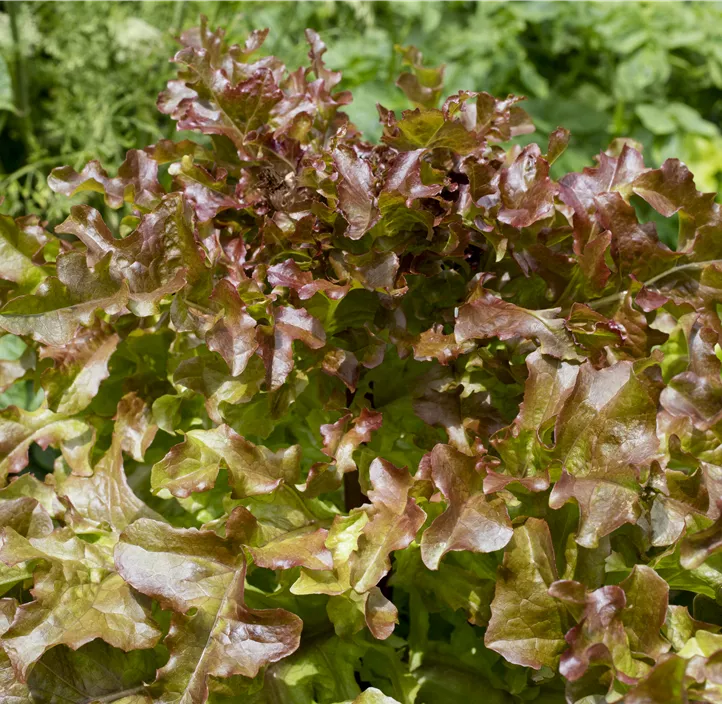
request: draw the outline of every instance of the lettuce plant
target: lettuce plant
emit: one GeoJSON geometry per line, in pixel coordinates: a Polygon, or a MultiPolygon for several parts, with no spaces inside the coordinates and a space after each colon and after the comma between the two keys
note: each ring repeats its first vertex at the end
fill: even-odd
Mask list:
{"type": "Polygon", "coordinates": [[[48,185],[62,195],[91,191],[125,214],[113,233],[93,206],[79,205],[51,236],[37,217],[0,217],[0,378],[7,407],[0,414],[0,691],[4,702],[61,702],[305,704],[478,701],[499,702],[722,702],[722,348],[722,213],[712,194],[699,193],[685,164],[673,159],[651,170],[630,141],[616,140],[591,168],[552,181],[549,168],[565,149],[570,134],[559,127],[544,146],[513,144],[533,128],[517,99],[461,91],[439,104],[443,76],[410,47],[399,85],[416,107],[398,115],[380,106],[381,144],[366,143],[341,110],[352,98],[337,89],[341,76],[326,66],[320,36],[308,30],[310,66],[289,73],[275,57],[254,58],[267,33],[254,31],[243,46],[230,46],[205,24],[182,37],[178,76],[159,97],[158,109],[201,137],[131,151],[114,177],[97,163],[54,169],[48,185]],[[678,226],[677,248],[669,249],[638,213],[652,210],[678,226]]]}

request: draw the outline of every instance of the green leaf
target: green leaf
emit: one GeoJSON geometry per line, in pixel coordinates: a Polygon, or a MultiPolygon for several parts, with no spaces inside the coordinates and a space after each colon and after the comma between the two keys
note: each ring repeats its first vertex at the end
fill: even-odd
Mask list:
{"type": "Polygon", "coordinates": [[[14,406],[0,412],[0,479],[4,482],[9,474],[20,472],[28,463],[28,450],[33,443],[56,445],[61,449],[64,459],[79,474],[89,473],[89,452],[94,438],[91,426],[86,421],[54,413],[45,407],[29,413],[14,406]]]}
{"type": "Polygon", "coordinates": [[[14,283],[21,287],[21,290],[30,291],[48,275],[43,268],[33,261],[33,257],[37,252],[42,243],[24,231],[22,225],[8,216],[2,215],[0,219],[0,278],[14,283]]]}
{"type": "Polygon", "coordinates": [[[656,704],[671,701],[683,701],[686,696],[684,680],[686,665],[685,660],[674,655],[671,656],[662,661],[636,686],[629,692],[625,698],[630,704],[656,704]]]}
{"type": "MultiPolygon", "coordinates": [[[[363,527],[358,537],[358,548],[353,551],[349,560],[351,585],[359,593],[363,593],[374,587],[390,568],[390,555],[393,551],[405,548],[411,543],[425,519],[425,514],[409,495],[412,480],[405,467],[400,469],[383,460],[377,459],[369,467],[370,481],[373,489],[368,493],[372,504],[364,510],[369,520],[363,527]]],[[[340,561],[339,556],[334,556],[334,565],[338,568],[340,561]]]]}
{"type": "Polygon", "coordinates": [[[103,543],[89,544],[76,537],[69,528],[59,528],[45,537],[25,539],[11,528],[7,527],[0,532],[0,560],[11,566],[25,560],[37,560],[40,566],[35,568],[34,600],[19,607],[12,624],[3,636],[3,646],[21,680],[26,681],[29,668],[51,647],[62,644],[77,648],[97,638],[125,651],[154,647],[161,634],[134,592],[114,568],[111,548],[103,543]]]}
{"type": "Polygon", "coordinates": [[[353,704],[399,704],[396,699],[394,699],[385,695],[379,690],[373,687],[367,689],[354,699],[353,704]]]}
{"type": "Polygon", "coordinates": [[[61,704],[65,702],[80,704],[90,701],[126,701],[140,704],[150,700],[143,683],[153,679],[157,663],[154,651],[144,650],[134,650],[127,653],[108,645],[100,640],[95,640],[74,651],[64,646],[57,646],[46,653],[32,670],[28,682],[28,688],[34,701],[43,701],[49,704],[61,704]]]}
{"type": "Polygon", "coordinates": [[[386,129],[382,139],[387,144],[400,151],[410,151],[421,149],[448,148],[462,155],[469,153],[479,146],[477,135],[465,128],[461,122],[448,119],[441,110],[418,108],[412,111],[405,111],[400,121],[393,121],[391,127],[386,129]]]}
{"type": "Polygon", "coordinates": [[[185,442],[173,447],[162,461],[154,465],[151,482],[154,491],[165,489],[175,496],[187,498],[192,492],[205,491],[213,487],[222,463],[229,473],[230,483],[238,497],[270,493],[284,481],[293,482],[298,472],[299,454],[300,448],[296,446],[274,453],[262,446],[257,446],[247,441],[226,425],[212,430],[192,430],[187,433],[185,442]]]}
{"type": "Polygon", "coordinates": [[[492,615],[484,640],[487,647],[499,653],[510,663],[538,669],[545,666],[556,669],[561,653],[567,648],[564,638],[566,619],[564,611],[547,591],[557,577],[557,572],[549,528],[543,520],[531,518],[523,525],[515,528],[512,540],[505,554],[503,564],[500,568],[495,595],[491,606],[492,615]]]}
{"type": "Polygon", "coordinates": [[[72,415],[84,410],[92,401],[96,395],[102,382],[109,375],[108,362],[120,341],[118,334],[105,335],[101,329],[84,329],[69,344],[44,348],[43,356],[52,360],[55,364],[45,370],[42,376],[43,386],[49,408],[58,413],[72,415]]]}

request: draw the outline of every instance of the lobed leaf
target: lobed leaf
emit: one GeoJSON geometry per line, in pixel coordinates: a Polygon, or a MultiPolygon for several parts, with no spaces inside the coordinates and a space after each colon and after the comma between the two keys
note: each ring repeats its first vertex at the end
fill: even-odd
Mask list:
{"type": "Polygon", "coordinates": [[[120,575],[138,591],[158,599],[163,606],[176,612],[165,642],[171,655],[168,663],[159,671],[156,688],[159,693],[156,701],[203,702],[208,698],[208,678],[238,675],[254,678],[262,667],[293,653],[298,648],[302,622],[298,617],[282,609],[250,610],[244,602],[245,559],[235,554],[227,543],[209,531],[180,530],[149,519],[139,519],[122,534],[115,550],[115,562],[120,575]]]}

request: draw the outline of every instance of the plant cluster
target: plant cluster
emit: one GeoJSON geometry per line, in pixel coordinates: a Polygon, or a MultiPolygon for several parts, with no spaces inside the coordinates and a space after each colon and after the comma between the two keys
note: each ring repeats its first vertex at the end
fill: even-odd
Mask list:
{"type": "Polygon", "coordinates": [[[274,56],[257,57],[267,31],[254,31],[243,45],[229,45],[205,23],[182,36],[178,74],[159,97],[158,107],[183,129],[206,136],[131,150],[113,177],[97,163],[53,169],[48,186],[64,196],[93,191],[122,215],[113,231],[94,207],[77,204],[52,236],[37,216],[0,217],[0,383],[13,404],[0,413],[0,687],[4,701],[308,704],[477,701],[599,703],[721,702],[722,614],[722,348],[722,210],[677,159],[650,170],[632,143],[616,139],[593,167],[552,180],[549,167],[564,153],[570,133],[558,127],[544,146],[509,144],[534,129],[518,99],[460,90],[439,104],[442,76],[409,47],[398,84],[416,107],[399,114],[380,106],[381,144],[366,143],[341,109],[352,100],[324,60],[325,44],[308,30],[310,66],[289,72],[274,56]],[[677,249],[661,244],[654,225],[637,217],[645,206],[678,225],[677,249]]]}
{"type": "MultiPolygon", "coordinates": [[[[527,108],[543,141],[561,123],[572,131],[572,141],[553,172],[578,171],[615,136],[632,137],[644,145],[648,164],[658,165],[669,156],[679,157],[693,170],[700,190],[718,190],[722,149],[720,89],[722,85],[722,7],[714,2],[621,3],[391,2],[201,2],[149,3],[145,2],[0,2],[0,189],[6,197],[2,212],[16,216],[35,211],[55,224],[66,218],[72,201],[57,196],[45,184],[51,168],[69,163],[79,170],[88,159],[97,158],[113,173],[123,161],[127,149],[144,147],[171,134],[173,123],[154,109],[154,97],[172,75],[167,56],[176,51],[173,37],[195,22],[200,10],[228,29],[228,37],[239,38],[258,25],[272,28],[263,51],[277,55],[288,65],[297,65],[304,57],[303,43],[296,40],[308,26],[317,30],[329,44],[329,64],[343,70],[343,89],[352,90],[357,100],[347,108],[352,120],[369,140],[377,141],[381,133],[374,106],[378,102],[393,110],[406,107],[393,84],[403,59],[393,46],[415,44],[432,64],[447,63],[445,80],[450,93],[463,89],[484,90],[494,95],[517,93],[528,96],[527,108]]],[[[114,213],[91,201],[111,221],[114,213]]],[[[664,241],[674,232],[659,229],[664,241]]]]}

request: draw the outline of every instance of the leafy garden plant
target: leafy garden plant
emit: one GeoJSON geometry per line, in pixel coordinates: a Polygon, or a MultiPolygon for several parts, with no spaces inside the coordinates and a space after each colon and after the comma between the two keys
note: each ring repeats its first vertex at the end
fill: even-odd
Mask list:
{"type": "Polygon", "coordinates": [[[0,412],[0,693],[4,702],[329,704],[338,702],[424,704],[459,701],[602,703],[722,702],[722,348],[722,214],[713,194],[699,193],[686,166],[673,158],[650,170],[633,142],[617,139],[592,167],[551,180],[549,168],[564,150],[570,134],[559,127],[544,146],[514,144],[534,129],[516,98],[461,91],[439,105],[443,76],[410,47],[398,84],[415,106],[399,115],[380,106],[381,144],[367,143],[341,110],[351,99],[322,58],[326,49],[316,32],[308,31],[310,66],[290,72],[274,57],[255,58],[267,33],[256,30],[241,47],[205,23],[182,36],[178,76],[159,97],[159,109],[199,137],[131,151],[114,177],[96,162],[53,170],[48,185],[63,196],[91,190],[124,215],[112,232],[94,207],[79,204],[51,236],[38,217],[0,217],[0,377],[6,409],[0,412]],[[676,249],[660,243],[654,224],[637,216],[651,210],[676,224],[676,249]]]}

